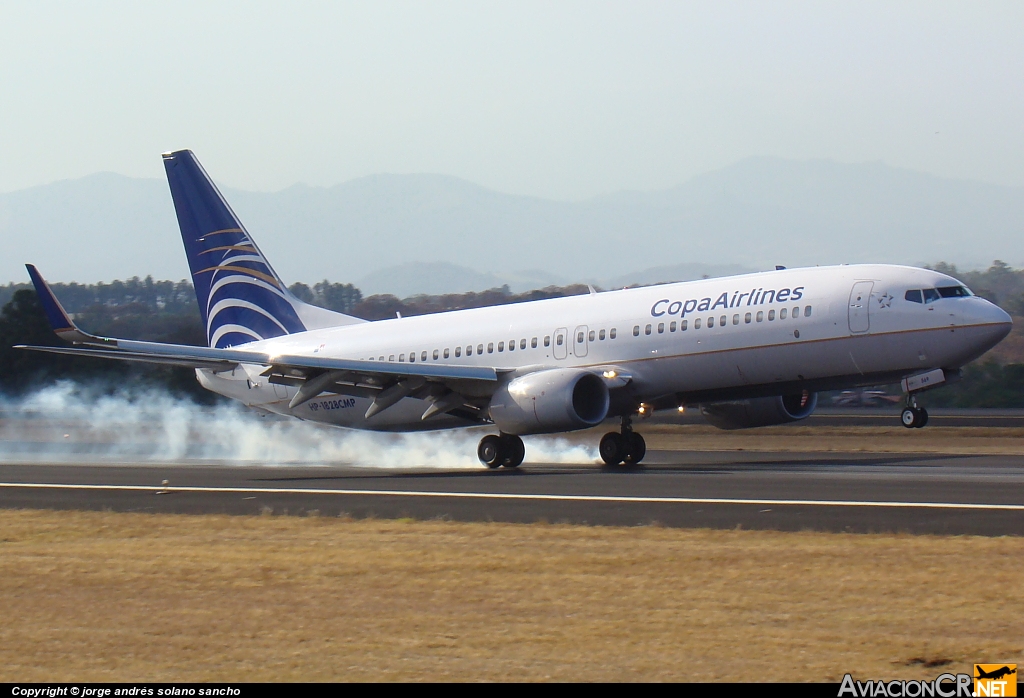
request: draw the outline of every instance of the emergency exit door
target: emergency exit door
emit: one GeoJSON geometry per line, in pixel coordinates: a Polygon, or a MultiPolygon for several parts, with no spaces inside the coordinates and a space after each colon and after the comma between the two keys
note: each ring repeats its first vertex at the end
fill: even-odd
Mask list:
{"type": "Polygon", "coordinates": [[[849,304],[848,319],[849,328],[851,333],[867,333],[870,327],[869,321],[871,292],[873,287],[873,281],[861,281],[855,283],[851,292],[849,304]]]}

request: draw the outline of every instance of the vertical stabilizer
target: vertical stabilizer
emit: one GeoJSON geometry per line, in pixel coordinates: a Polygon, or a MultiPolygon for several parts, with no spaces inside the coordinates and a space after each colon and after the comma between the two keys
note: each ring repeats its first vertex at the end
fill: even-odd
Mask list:
{"type": "Polygon", "coordinates": [[[183,150],[162,155],[165,168],[209,346],[223,348],[313,329],[358,323],[362,320],[306,304],[294,297],[273,269],[191,151],[183,150]]]}

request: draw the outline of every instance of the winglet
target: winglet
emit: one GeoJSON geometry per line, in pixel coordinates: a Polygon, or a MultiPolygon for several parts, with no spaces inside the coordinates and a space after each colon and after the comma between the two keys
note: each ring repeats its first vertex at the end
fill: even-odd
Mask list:
{"type": "Polygon", "coordinates": [[[96,344],[107,345],[116,344],[116,340],[109,340],[83,332],[75,325],[35,266],[27,263],[26,267],[51,327],[59,338],[75,343],[96,344]]]}

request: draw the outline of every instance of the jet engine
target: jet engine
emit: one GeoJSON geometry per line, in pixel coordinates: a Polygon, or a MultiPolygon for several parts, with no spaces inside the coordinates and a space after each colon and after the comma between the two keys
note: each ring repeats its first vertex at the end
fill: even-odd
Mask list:
{"type": "Polygon", "coordinates": [[[804,419],[812,414],[817,404],[817,394],[804,391],[787,395],[736,401],[702,404],[701,411],[707,421],[718,428],[728,430],[783,424],[804,419]]]}
{"type": "Polygon", "coordinates": [[[490,401],[489,414],[495,425],[504,433],[520,435],[566,431],[591,427],[603,421],[607,415],[610,403],[608,386],[600,376],[584,370],[567,368],[536,371],[513,379],[497,390],[490,401]]]}

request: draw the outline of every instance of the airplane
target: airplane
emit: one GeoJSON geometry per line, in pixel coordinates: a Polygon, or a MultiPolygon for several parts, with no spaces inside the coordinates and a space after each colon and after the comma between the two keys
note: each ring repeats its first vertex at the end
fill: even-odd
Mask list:
{"type": "Polygon", "coordinates": [[[1011,316],[944,273],[906,266],[867,264],[799,268],[603,292],[553,299],[369,322],[307,304],[292,295],[191,151],[182,149],[162,156],[207,339],[207,348],[94,336],[77,327],[33,265],[26,266],[54,331],[73,346],[21,346],[29,350],[191,367],[202,387],[259,410],[357,430],[404,431],[486,426],[497,431],[480,439],[477,456],[489,468],[520,466],[526,454],[521,436],[586,429],[617,418],[620,427],[600,439],[599,456],[610,467],[640,463],[647,451],[643,437],[632,428],[634,418],[697,405],[709,423],[727,430],[801,421],[815,410],[818,392],[900,383],[908,397],[900,419],[907,428],[923,428],[929,415],[916,401],[920,392],[957,380],[960,368],[997,344],[1011,331],[1011,316]]]}
{"type": "Polygon", "coordinates": [[[976,671],[977,675],[973,678],[980,679],[988,679],[999,680],[1006,676],[1016,673],[1016,668],[1012,669],[1008,666],[1005,665],[997,669],[990,672],[986,672],[976,665],[976,671]]]}

